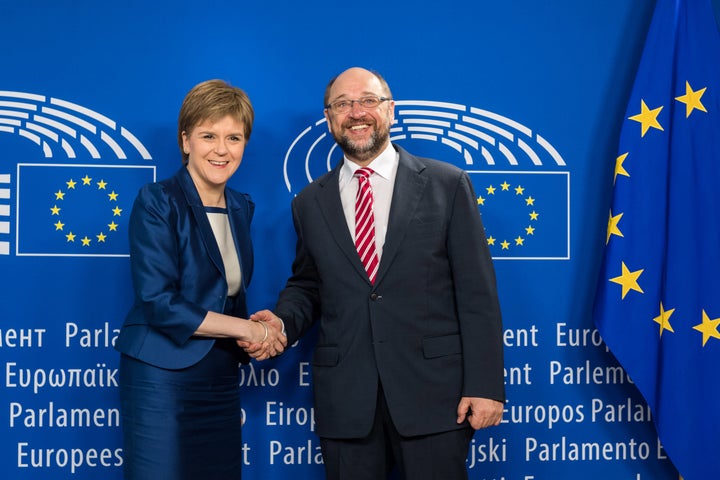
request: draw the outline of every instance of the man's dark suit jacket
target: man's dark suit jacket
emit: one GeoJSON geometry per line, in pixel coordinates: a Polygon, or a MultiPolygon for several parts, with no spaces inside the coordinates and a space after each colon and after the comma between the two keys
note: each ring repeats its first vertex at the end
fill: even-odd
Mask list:
{"type": "MultiPolygon", "coordinates": [[[[132,273],[135,301],[116,340],[115,348],[125,354],[161,368],[180,369],[195,364],[209,352],[216,340],[192,336],[209,311],[223,312],[227,298],[227,286],[222,258],[204,207],[187,169],[183,167],[172,178],[147,185],[141,189],[135,201],[129,227],[132,273]]],[[[242,270],[242,286],[234,305],[233,315],[247,319],[245,291],[253,272],[253,259],[250,226],[255,207],[248,195],[226,188],[225,193],[228,214],[242,270]]],[[[246,362],[250,360],[245,353],[238,349],[239,360],[246,362]]]]}
{"type": "Polygon", "coordinates": [[[400,434],[410,436],[457,430],[456,411],[461,396],[483,397],[504,401],[502,326],[494,272],[472,184],[464,171],[447,163],[416,157],[394,144],[400,155],[386,237],[375,285],[371,285],[357,253],[341,205],[338,182],[341,164],[305,188],[292,202],[293,219],[298,239],[292,274],[278,300],[275,312],[285,322],[290,345],[319,318],[319,335],[312,362],[318,435],[330,438],[360,438],[369,434],[375,413],[378,385],[381,381],[391,415],[400,434]]]}

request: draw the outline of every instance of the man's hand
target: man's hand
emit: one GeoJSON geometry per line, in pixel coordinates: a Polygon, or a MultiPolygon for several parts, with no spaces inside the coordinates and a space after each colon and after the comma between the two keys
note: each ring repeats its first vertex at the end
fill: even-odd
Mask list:
{"type": "Polygon", "coordinates": [[[253,358],[257,360],[264,360],[273,357],[282,353],[287,345],[287,339],[285,335],[283,322],[269,310],[262,310],[250,316],[250,321],[261,323],[267,328],[268,332],[267,338],[263,341],[253,342],[249,342],[237,341],[238,345],[242,348],[253,358]]]}
{"type": "Polygon", "coordinates": [[[491,399],[475,397],[462,397],[457,408],[457,424],[464,422],[466,418],[471,426],[476,430],[492,426],[497,426],[501,422],[503,413],[504,403],[491,399]]]}

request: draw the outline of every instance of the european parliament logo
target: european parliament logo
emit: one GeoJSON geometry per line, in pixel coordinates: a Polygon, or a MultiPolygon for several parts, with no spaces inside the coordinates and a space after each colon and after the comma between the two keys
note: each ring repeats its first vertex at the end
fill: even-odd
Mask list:
{"type": "Polygon", "coordinates": [[[153,159],[148,151],[132,133],[108,117],[79,105],[59,99],[24,92],[0,91],[0,137],[2,141],[2,155],[15,159],[16,168],[0,167],[0,255],[10,255],[13,250],[16,256],[78,256],[129,257],[127,229],[130,210],[136,194],[141,186],[155,180],[155,167],[145,163],[153,159]]]}
{"type": "MultiPolygon", "coordinates": [[[[391,139],[416,155],[444,160],[466,170],[472,180],[477,196],[478,207],[482,215],[489,248],[494,259],[570,260],[570,174],[563,158],[548,140],[520,123],[493,112],[460,104],[432,101],[396,101],[395,122],[391,129],[391,139]]],[[[296,137],[286,153],[283,168],[285,185],[290,193],[296,194],[311,181],[330,170],[342,157],[342,153],[327,129],[326,120],[322,118],[307,128],[296,137]]]]}

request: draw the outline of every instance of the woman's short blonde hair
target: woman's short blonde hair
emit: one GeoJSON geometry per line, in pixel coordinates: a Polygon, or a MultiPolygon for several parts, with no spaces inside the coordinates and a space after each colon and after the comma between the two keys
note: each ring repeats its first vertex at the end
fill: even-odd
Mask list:
{"type": "Polygon", "coordinates": [[[254,111],[248,96],[242,89],[233,86],[222,80],[213,79],[198,84],[189,91],[182,104],[178,119],[178,141],[184,165],[188,163],[188,154],[183,151],[183,133],[190,134],[194,127],[208,120],[218,120],[228,115],[243,124],[245,140],[249,141],[254,119],[254,111]]]}

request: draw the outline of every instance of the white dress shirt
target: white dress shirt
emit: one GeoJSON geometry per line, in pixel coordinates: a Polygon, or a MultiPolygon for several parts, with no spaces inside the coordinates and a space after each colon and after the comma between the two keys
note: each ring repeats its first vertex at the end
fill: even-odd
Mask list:
{"type": "MultiPolygon", "coordinates": [[[[389,214],[398,164],[398,155],[390,143],[387,148],[367,166],[375,172],[369,177],[373,192],[374,206],[373,210],[375,223],[376,245],[379,260],[381,257],[387,231],[389,214]]],[[[354,177],[354,172],[362,167],[344,157],[344,163],[339,173],[339,186],[341,201],[349,230],[353,240],[355,237],[355,204],[358,187],[358,181],[354,177]]]]}
{"type": "Polygon", "coordinates": [[[221,254],[225,270],[225,277],[228,287],[228,296],[236,296],[240,291],[242,279],[241,268],[235,243],[230,226],[228,214],[226,209],[222,209],[210,207],[206,207],[206,213],[211,226],[221,254]]]}

